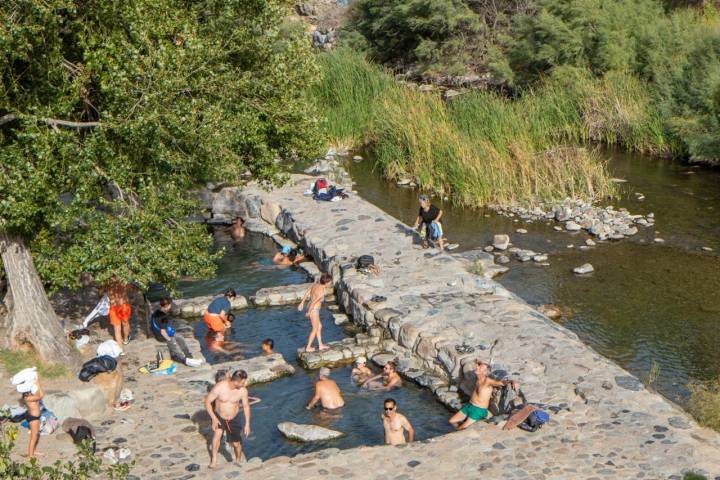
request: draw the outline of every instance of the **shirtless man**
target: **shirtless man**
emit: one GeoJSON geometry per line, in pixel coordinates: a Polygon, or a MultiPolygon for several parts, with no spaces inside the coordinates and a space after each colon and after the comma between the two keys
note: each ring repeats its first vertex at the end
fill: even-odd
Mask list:
{"type": "Polygon", "coordinates": [[[409,432],[407,443],[412,444],[414,439],[414,430],[407,418],[403,415],[397,412],[397,403],[393,398],[389,398],[384,401],[384,412],[381,416],[383,423],[385,435],[385,443],[391,445],[401,445],[406,444],[405,431],[409,432]]]}
{"type": "Polygon", "coordinates": [[[308,338],[306,349],[307,353],[315,351],[312,345],[314,339],[317,338],[318,346],[318,350],[324,350],[329,348],[322,341],[321,333],[322,327],[320,319],[320,310],[326,293],[326,289],[331,283],[332,279],[329,274],[323,273],[318,281],[312,285],[304,295],[298,308],[299,311],[302,311],[308,298],[310,299],[306,315],[309,319],[311,323],[311,332],[308,338]]]}
{"type": "Polygon", "coordinates": [[[322,367],[319,372],[318,379],[315,385],[315,392],[313,397],[306,406],[307,411],[311,409],[319,402],[323,408],[333,410],[344,406],[344,400],[337,384],[333,380],[329,379],[330,373],[330,368],[322,367]]]}
{"type": "Polygon", "coordinates": [[[134,285],[123,283],[117,275],[113,274],[110,282],[107,288],[107,293],[110,301],[109,318],[114,330],[114,337],[118,345],[126,345],[129,343],[130,329],[130,321],[132,310],[129,298],[129,294],[130,290],[135,288],[134,285]]]}
{"type": "Polygon", "coordinates": [[[459,411],[449,419],[449,423],[459,430],[464,430],[477,421],[488,417],[488,408],[494,387],[500,387],[510,383],[516,391],[518,387],[518,382],[505,380],[501,381],[492,379],[488,375],[490,371],[489,365],[477,359],[476,364],[476,383],[469,402],[459,411]]]}
{"type": "Polygon", "coordinates": [[[40,403],[44,396],[44,394],[38,378],[32,391],[28,392],[22,394],[22,398],[27,410],[27,414],[26,419],[28,423],[30,431],[30,438],[28,448],[27,457],[32,458],[38,455],[36,449],[39,442],[41,420],[40,422],[41,408],[40,403]]]}
{"type": "Polygon", "coordinates": [[[240,464],[242,457],[242,433],[247,438],[250,434],[250,408],[247,387],[247,373],[243,370],[237,370],[231,374],[229,378],[219,381],[208,394],[205,400],[205,407],[212,421],[213,436],[211,447],[211,459],[209,468],[216,468],[217,456],[223,431],[227,436],[227,441],[232,445],[235,455],[236,463],[240,464]],[[245,421],[244,428],[241,422],[240,407],[241,403],[245,421]]]}
{"type": "Polygon", "coordinates": [[[356,366],[352,369],[351,374],[351,378],[355,381],[359,383],[363,383],[369,378],[373,377],[373,373],[371,369],[366,365],[366,358],[361,356],[356,361],[356,366]]]}
{"type": "Polygon", "coordinates": [[[243,219],[239,217],[237,217],[230,228],[230,234],[232,239],[236,241],[241,240],[245,237],[246,234],[244,224],[245,223],[243,219]]]}
{"type": "Polygon", "coordinates": [[[396,387],[400,387],[402,383],[402,379],[397,371],[397,364],[393,361],[389,361],[384,365],[382,373],[370,378],[363,383],[362,386],[371,390],[390,390],[396,387]]]}
{"type": "Polygon", "coordinates": [[[273,259],[273,263],[277,265],[284,266],[288,266],[293,264],[294,257],[292,254],[292,250],[290,246],[287,245],[282,247],[282,249],[274,255],[273,259]]]}

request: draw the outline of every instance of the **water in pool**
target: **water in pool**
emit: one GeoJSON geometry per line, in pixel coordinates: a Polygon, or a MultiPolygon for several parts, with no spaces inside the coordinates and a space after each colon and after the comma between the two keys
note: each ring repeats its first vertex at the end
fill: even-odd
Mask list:
{"type": "MultiPolygon", "coordinates": [[[[208,351],[206,339],[207,328],[203,322],[196,322],[195,333],[209,362],[217,364],[239,356],[253,357],[261,354],[260,343],[264,338],[273,338],[276,350],[295,366],[296,374],[268,383],[250,387],[250,395],[260,397],[262,402],[252,407],[252,436],[243,444],[247,458],[258,457],[265,459],[280,455],[291,456],[325,448],[347,448],[363,445],[383,444],[384,436],[380,417],[384,398],[391,397],[398,401],[399,411],[407,416],[415,428],[415,440],[422,440],[451,431],[447,422],[450,413],[435,400],[431,393],[405,381],[403,388],[388,392],[371,392],[361,389],[350,380],[350,367],[333,369],[331,377],[341,388],[346,404],[340,415],[329,416],[318,407],[309,412],[303,407],[312,396],[316,371],[306,371],[296,363],[296,350],[305,344],[309,330],[309,320],[293,306],[235,311],[236,319],[227,338],[226,349],[237,346],[241,353],[232,355],[208,351]],[[306,444],[285,439],[277,429],[277,424],[284,421],[325,426],[345,433],[344,437],[331,441],[306,444]]],[[[245,294],[250,294],[260,287],[306,282],[307,278],[301,272],[271,268],[256,270],[256,258],[268,258],[275,250],[274,244],[268,240],[255,236],[226,249],[228,254],[221,260],[217,278],[207,282],[188,283],[182,286],[184,296],[214,294],[230,286],[245,294]]],[[[346,336],[341,327],[335,325],[328,309],[322,309],[323,341],[338,340],[346,336]]]]}

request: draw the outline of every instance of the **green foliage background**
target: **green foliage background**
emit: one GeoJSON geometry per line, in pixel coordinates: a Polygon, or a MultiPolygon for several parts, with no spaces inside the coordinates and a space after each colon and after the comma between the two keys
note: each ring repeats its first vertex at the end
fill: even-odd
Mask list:
{"type": "Polygon", "coordinates": [[[113,273],[144,286],[157,280],[171,287],[183,275],[204,276],[214,271],[211,239],[204,227],[186,222],[186,217],[198,209],[190,190],[209,181],[239,183],[242,172],[250,171],[255,179],[273,182],[281,181],[286,160],[314,155],[321,144],[314,113],[304,93],[318,71],[303,30],[286,24],[289,2],[274,0],[141,0],[113,1],[47,0],[10,0],[0,4],[0,117],[11,114],[18,118],[0,126],[0,228],[30,240],[40,274],[52,286],[76,287],[84,273],[103,283],[113,273]],[[99,123],[95,128],[74,129],[47,125],[46,118],[99,123]]]}

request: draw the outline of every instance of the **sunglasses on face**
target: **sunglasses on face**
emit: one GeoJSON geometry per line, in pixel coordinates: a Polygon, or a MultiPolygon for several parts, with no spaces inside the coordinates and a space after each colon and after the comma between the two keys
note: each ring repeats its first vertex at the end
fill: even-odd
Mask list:
{"type": "Polygon", "coordinates": [[[384,407],[384,410],[387,411],[391,411],[395,409],[395,407],[384,407]]]}

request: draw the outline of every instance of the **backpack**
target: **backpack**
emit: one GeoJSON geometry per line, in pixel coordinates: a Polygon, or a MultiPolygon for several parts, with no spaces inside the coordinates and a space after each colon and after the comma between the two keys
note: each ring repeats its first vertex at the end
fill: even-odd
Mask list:
{"type": "Polygon", "coordinates": [[[79,444],[84,441],[88,441],[89,447],[94,454],[96,451],[96,442],[89,427],[81,425],[74,431],[69,432],[75,444],[79,444]]]}
{"type": "Polygon", "coordinates": [[[78,375],[79,379],[84,382],[88,382],[99,373],[107,372],[115,370],[117,367],[117,361],[112,357],[107,355],[103,355],[92,359],[84,363],[81,370],[78,375]]]}
{"type": "Polygon", "coordinates": [[[324,178],[320,178],[315,181],[312,191],[316,196],[321,190],[329,188],[328,187],[328,181],[324,178]]]}
{"type": "Polygon", "coordinates": [[[375,258],[370,255],[362,255],[356,259],[356,266],[357,270],[366,269],[374,265],[374,259],[375,258]]]}
{"type": "Polygon", "coordinates": [[[524,422],[519,425],[519,428],[529,432],[534,432],[540,429],[543,425],[549,421],[550,417],[548,413],[543,410],[534,410],[528,417],[524,422]]]}

